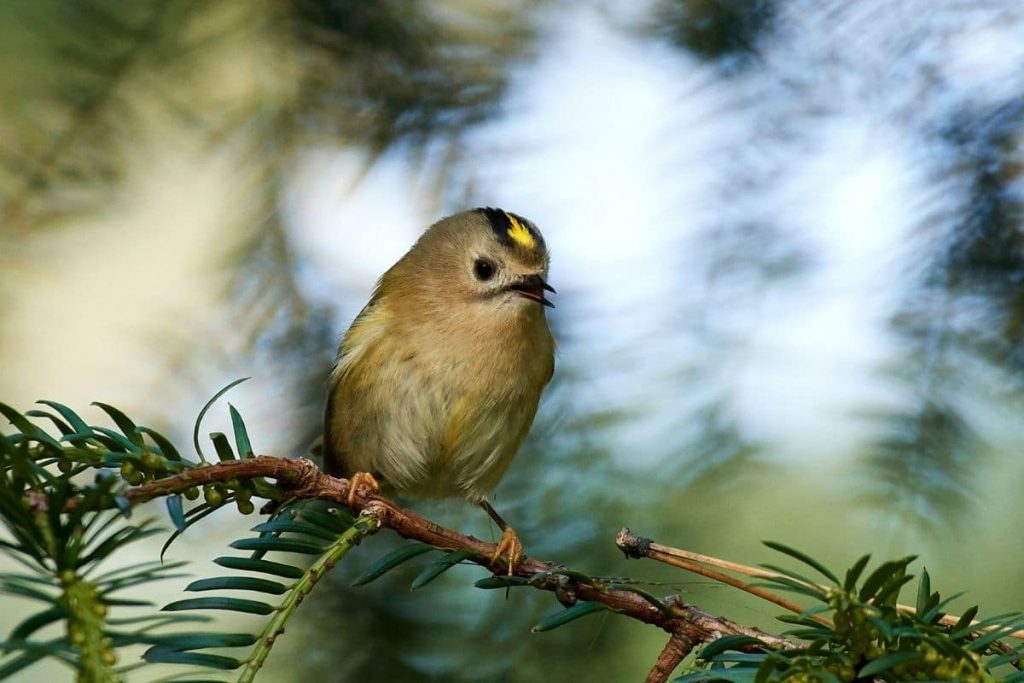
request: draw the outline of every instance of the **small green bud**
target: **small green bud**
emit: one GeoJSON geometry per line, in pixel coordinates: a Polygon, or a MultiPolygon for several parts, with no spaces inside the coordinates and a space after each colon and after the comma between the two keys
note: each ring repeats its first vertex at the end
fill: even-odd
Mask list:
{"type": "Polygon", "coordinates": [[[216,508],[223,504],[223,493],[214,486],[212,485],[207,485],[203,487],[203,491],[205,502],[212,507],[216,508]]]}
{"type": "Polygon", "coordinates": [[[135,486],[139,485],[145,481],[145,477],[143,473],[139,471],[134,463],[129,460],[127,460],[122,463],[120,470],[121,477],[129,484],[135,486]]]}
{"type": "Polygon", "coordinates": [[[197,500],[200,494],[199,487],[193,486],[184,490],[183,494],[185,498],[191,501],[197,500]]]}
{"type": "Polygon", "coordinates": [[[150,472],[162,472],[165,468],[163,459],[154,453],[146,453],[142,459],[143,466],[150,472]]]}
{"type": "Polygon", "coordinates": [[[247,498],[246,499],[238,498],[236,502],[237,507],[240,513],[246,515],[251,514],[255,511],[255,506],[251,500],[247,498]]]}

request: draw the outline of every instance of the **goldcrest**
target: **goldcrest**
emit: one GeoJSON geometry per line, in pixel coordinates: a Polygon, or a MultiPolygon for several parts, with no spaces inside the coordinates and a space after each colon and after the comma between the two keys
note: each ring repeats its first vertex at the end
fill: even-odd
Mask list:
{"type": "Polygon", "coordinates": [[[459,497],[484,507],[505,531],[501,551],[508,553],[510,570],[521,548],[513,532],[486,500],[504,474],[532,425],[543,389],[553,377],[554,343],[546,318],[547,294],[555,291],[547,282],[549,255],[543,238],[533,222],[500,209],[482,208],[457,214],[431,225],[407,253],[380,278],[374,294],[344,335],[332,375],[325,414],[323,448],[327,473],[353,478],[352,489],[365,482],[386,491],[424,497],[459,497]]]}

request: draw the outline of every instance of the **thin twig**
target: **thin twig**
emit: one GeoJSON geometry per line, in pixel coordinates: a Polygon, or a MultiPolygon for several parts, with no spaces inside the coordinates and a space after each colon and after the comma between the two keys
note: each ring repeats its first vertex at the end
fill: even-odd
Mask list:
{"type": "MultiPolygon", "coordinates": [[[[565,595],[567,581],[575,600],[600,602],[613,611],[684,637],[697,644],[714,640],[725,635],[747,635],[760,640],[766,647],[785,648],[794,646],[784,639],[710,614],[673,596],[664,599],[661,610],[638,593],[610,588],[609,584],[595,578],[583,578],[575,572],[570,575],[554,563],[524,557],[513,569],[513,575],[528,580],[532,587],[565,595]]],[[[349,481],[323,474],[310,460],[260,456],[194,468],[126,490],[125,495],[131,502],[141,502],[183,491],[193,486],[227,481],[233,479],[273,478],[290,499],[319,498],[349,505],[349,481]]],[[[442,526],[373,493],[368,487],[355,492],[351,508],[354,513],[372,514],[380,524],[405,538],[422,542],[446,550],[461,550],[469,553],[467,560],[485,567],[497,575],[507,575],[508,568],[503,559],[492,561],[496,545],[442,526]]]]}
{"type": "Polygon", "coordinates": [[[660,654],[654,666],[648,674],[645,683],[664,683],[685,657],[699,644],[680,634],[676,633],[672,635],[660,654]]]}
{"type": "MultiPolygon", "coordinates": [[[[648,550],[663,555],[688,560],[716,567],[755,578],[779,578],[785,576],[777,572],[741,564],[686,550],[660,544],[647,539],[648,550]]],[[[635,543],[642,539],[630,533],[628,529],[624,529],[621,533],[623,540],[628,543],[635,543]]],[[[824,587],[807,584],[809,585],[824,590],[824,587]]]]}
{"type": "Polygon", "coordinates": [[[278,607],[273,617],[266,625],[237,679],[238,683],[251,683],[259,672],[277,639],[283,633],[287,621],[292,616],[299,605],[309,594],[322,576],[328,572],[340,559],[359,543],[362,538],[376,530],[376,521],[369,517],[363,517],[331,544],[324,553],[305,571],[295,587],[289,593],[285,602],[278,607]]]}
{"type": "MultiPolygon", "coordinates": [[[[746,583],[726,574],[705,567],[689,559],[679,552],[668,553],[661,550],[662,546],[634,535],[625,527],[617,534],[616,543],[629,557],[647,557],[700,575],[736,588],[784,608],[797,614],[802,614],[806,609],[782,597],[756,586],[746,583]]],[[[819,615],[813,615],[809,618],[832,628],[832,622],[826,618],[819,615]]]]}
{"type": "MultiPolygon", "coordinates": [[[[647,538],[635,535],[627,528],[622,528],[616,538],[617,546],[629,556],[637,558],[646,557],[717,580],[760,597],[799,614],[803,609],[777,596],[762,595],[759,588],[738,581],[732,577],[701,567],[700,563],[729,570],[744,575],[759,578],[783,578],[823,592],[830,590],[828,586],[800,580],[769,570],[749,566],[657,543],[647,538]]],[[[937,621],[944,626],[953,627],[959,623],[959,617],[946,614],[937,621]]],[[[897,603],[894,608],[905,614],[917,615],[916,607],[897,603]]],[[[1024,639],[1024,629],[1007,633],[1005,637],[1024,639]]],[[[978,634],[1002,630],[997,626],[979,627],[978,634]]],[[[810,617],[830,626],[831,622],[814,616],[810,617]]],[[[970,625],[977,625],[979,621],[973,620],[970,625]]]]}

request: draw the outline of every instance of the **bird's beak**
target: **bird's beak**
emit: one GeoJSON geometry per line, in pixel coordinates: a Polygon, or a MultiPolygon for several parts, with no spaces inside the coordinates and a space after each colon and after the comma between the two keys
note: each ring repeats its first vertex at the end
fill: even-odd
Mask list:
{"type": "Polygon", "coordinates": [[[549,307],[554,308],[554,304],[544,296],[544,291],[556,293],[555,289],[547,283],[541,275],[536,274],[524,277],[518,282],[509,286],[509,289],[526,298],[537,302],[549,307]]]}

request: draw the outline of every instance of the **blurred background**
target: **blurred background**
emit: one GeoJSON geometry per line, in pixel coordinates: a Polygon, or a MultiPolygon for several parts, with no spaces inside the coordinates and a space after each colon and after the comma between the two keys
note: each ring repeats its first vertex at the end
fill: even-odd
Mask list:
{"type": "MultiPolygon", "coordinates": [[[[369,296],[375,280],[431,222],[468,207],[501,206],[536,221],[552,250],[558,366],[530,439],[496,494],[496,505],[519,531],[529,554],[595,574],[631,576],[740,622],[775,629],[775,608],[652,563],[625,562],[612,541],[621,525],[662,542],[747,563],[778,560],[758,543],[765,538],[793,545],[841,570],[862,554],[920,554],[935,587],[990,615],[1024,608],[1020,583],[1024,426],[1024,6],[1017,0],[502,0],[136,0],[5,0],[0,11],[0,399],[24,411],[42,397],[85,410],[91,400],[107,401],[186,445],[197,410],[217,389],[239,376],[254,378],[228,395],[246,417],[258,453],[301,456],[318,431],[326,380],[339,336],[369,296]]],[[[264,680],[444,681],[636,680],[651,666],[665,638],[656,630],[606,614],[537,636],[528,627],[558,607],[547,593],[474,590],[479,568],[455,569],[421,592],[408,592],[415,562],[362,589],[348,588],[353,574],[397,543],[385,533],[364,544],[303,607],[270,658],[264,680]]],[[[196,527],[168,554],[209,575],[211,558],[255,520],[229,512],[196,527]]],[[[450,503],[416,506],[440,523],[489,538],[497,536],[479,510],[450,503]]],[[[28,681],[67,675],[42,664],[21,674],[28,681]]],[[[18,621],[17,599],[5,597],[0,628],[18,621]]],[[[226,427],[226,406],[220,406],[203,431],[226,427]]],[[[132,551],[152,559],[160,543],[132,551]]]]}

